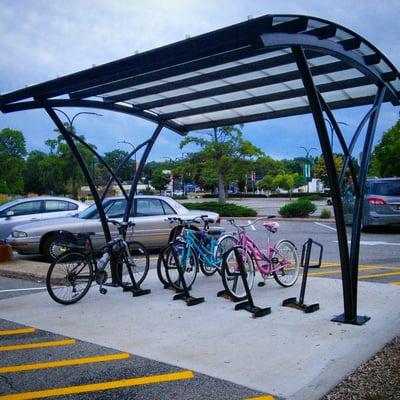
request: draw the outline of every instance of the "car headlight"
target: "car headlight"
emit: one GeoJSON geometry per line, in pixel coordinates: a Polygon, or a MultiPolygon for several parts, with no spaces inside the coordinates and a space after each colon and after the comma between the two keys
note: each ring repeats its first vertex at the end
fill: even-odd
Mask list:
{"type": "Polygon", "coordinates": [[[12,237],[17,238],[27,237],[29,235],[25,232],[21,231],[13,231],[12,233],[12,237]]]}

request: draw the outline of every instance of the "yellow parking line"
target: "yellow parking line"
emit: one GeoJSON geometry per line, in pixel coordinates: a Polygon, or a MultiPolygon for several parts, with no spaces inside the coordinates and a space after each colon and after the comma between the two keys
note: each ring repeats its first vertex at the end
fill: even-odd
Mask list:
{"type": "Polygon", "coordinates": [[[4,330],[0,330],[0,336],[13,335],[17,334],[21,334],[32,333],[36,331],[36,329],[34,328],[20,328],[22,329],[4,330]]]}
{"type": "Polygon", "coordinates": [[[245,400],[276,400],[274,396],[270,395],[262,395],[260,396],[252,397],[244,399],[245,400]]]}
{"type": "Polygon", "coordinates": [[[0,367],[0,373],[7,373],[27,371],[43,369],[60,367],[77,365],[110,361],[126,359],[130,357],[130,353],[117,353],[119,354],[114,354],[82,358],[61,360],[52,362],[43,362],[32,364],[26,364],[4,367],[0,367]]]}
{"type": "MultiPolygon", "coordinates": [[[[335,270],[326,271],[316,272],[311,272],[310,271],[309,276],[317,276],[328,275],[337,273],[341,273],[341,269],[337,269],[335,270]]],[[[379,267],[371,266],[370,266],[359,267],[359,271],[368,270],[379,269],[379,267]]]]}
{"type": "Polygon", "coordinates": [[[92,384],[73,386],[36,391],[4,395],[5,396],[0,396],[0,400],[27,400],[57,396],[94,392],[135,386],[173,381],[195,378],[192,371],[183,371],[181,372],[149,376],[145,377],[126,379],[92,384]]]}
{"type": "Polygon", "coordinates": [[[77,342],[73,339],[67,339],[65,340],[51,341],[32,343],[14,345],[4,346],[0,346],[0,352],[5,351],[11,351],[18,350],[31,349],[47,347],[51,347],[76,344],[74,343],[77,342]]]}
{"type": "Polygon", "coordinates": [[[391,282],[391,284],[396,285],[400,285],[400,281],[396,282],[391,282]]]}
{"type": "Polygon", "coordinates": [[[400,271],[396,272],[390,272],[386,273],[372,274],[359,276],[359,279],[367,279],[379,277],[392,276],[400,275],[400,271]]]}

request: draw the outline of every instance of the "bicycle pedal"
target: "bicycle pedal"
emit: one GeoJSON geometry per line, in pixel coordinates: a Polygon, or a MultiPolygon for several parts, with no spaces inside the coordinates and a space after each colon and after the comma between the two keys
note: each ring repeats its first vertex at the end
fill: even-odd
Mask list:
{"type": "Polygon", "coordinates": [[[102,288],[99,290],[102,295],[105,295],[107,293],[107,289],[103,288],[102,288]]]}
{"type": "Polygon", "coordinates": [[[266,283],[262,281],[263,282],[259,282],[257,286],[259,287],[263,287],[267,284],[266,283]]]}

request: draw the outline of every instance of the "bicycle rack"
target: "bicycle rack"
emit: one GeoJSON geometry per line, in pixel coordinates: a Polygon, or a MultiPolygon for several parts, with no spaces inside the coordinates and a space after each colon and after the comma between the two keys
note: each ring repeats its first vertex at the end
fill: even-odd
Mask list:
{"type": "MultiPolygon", "coordinates": [[[[132,297],[137,297],[145,295],[151,293],[151,289],[141,289],[139,285],[137,284],[131,269],[129,266],[128,270],[132,284],[131,286],[123,288],[123,292],[127,292],[128,291],[132,292],[132,297]]],[[[116,268],[121,268],[121,266],[117,264],[116,268]]]]}
{"type": "MultiPolygon", "coordinates": [[[[235,306],[235,310],[245,310],[253,314],[253,318],[263,317],[271,313],[271,307],[262,308],[255,306],[250,289],[247,282],[247,275],[241,254],[240,255],[239,250],[240,246],[236,246],[232,249],[234,249],[236,259],[239,267],[240,273],[246,293],[247,301],[240,303],[235,306]]],[[[224,259],[224,263],[226,263],[226,253],[224,259]]]]}
{"type": "Polygon", "coordinates": [[[296,297],[286,299],[282,302],[282,306],[292,307],[303,311],[306,313],[310,313],[319,310],[319,303],[308,305],[304,304],[304,300],[308,271],[309,268],[319,268],[321,265],[323,250],[323,246],[319,243],[310,238],[303,244],[301,260],[301,265],[304,269],[303,274],[301,287],[299,300],[298,302],[296,297]],[[320,250],[318,263],[310,266],[310,260],[312,248],[313,244],[317,246],[320,250]]]}
{"type": "MultiPolygon", "coordinates": [[[[187,306],[191,306],[199,304],[204,302],[205,301],[204,297],[195,297],[191,296],[185,280],[184,274],[182,270],[182,268],[178,268],[179,278],[182,283],[182,287],[184,287],[180,290],[177,290],[177,294],[173,296],[173,300],[182,300],[186,302],[187,306]]],[[[171,246],[172,251],[177,264],[179,263],[179,259],[173,246],[171,246]]],[[[166,261],[163,254],[163,263],[165,267],[166,265],[166,261]]]]}

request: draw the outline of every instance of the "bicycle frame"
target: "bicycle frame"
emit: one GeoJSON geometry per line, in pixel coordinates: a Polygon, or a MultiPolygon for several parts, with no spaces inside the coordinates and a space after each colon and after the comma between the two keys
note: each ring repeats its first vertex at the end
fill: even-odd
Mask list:
{"type": "MultiPolygon", "coordinates": [[[[209,266],[213,266],[220,267],[220,263],[218,266],[214,255],[217,241],[213,236],[210,240],[210,250],[204,247],[200,240],[196,236],[196,234],[193,230],[185,228],[181,235],[186,239],[188,251],[184,255],[183,261],[186,262],[186,257],[190,256],[190,249],[193,248],[197,253],[204,263],[205,263],[209,266]]],[[[200,232],[201,235],[205,233],[200,232]]]]}
{"type": "Polygon", "coordinates": [[[283,265],[282,263],[274,263],[273,260],[275,254],[281,257],[286,260],[286,258],[276,249],[276,245],[272,245],[270,239],[270,232],[267,232],[267,247],[265,251],[261,250],[257,244],[249,237],[242,227],[239,233],[239,243],[245,251],[243,252],[244,256],[248,254],[252,254],[257,268],[262,275],[269,275],[275,272],[277,272],[284,268],[287,264],[283,265]]]}

